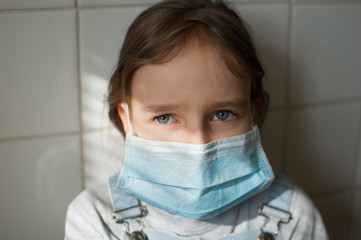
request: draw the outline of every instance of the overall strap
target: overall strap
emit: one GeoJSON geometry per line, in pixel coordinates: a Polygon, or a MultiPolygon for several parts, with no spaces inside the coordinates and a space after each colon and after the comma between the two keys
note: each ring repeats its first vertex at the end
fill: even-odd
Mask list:
{"type": "Polygon", "coordinates": [[[127,194],[122,190],[118,188],[116,184],[117,180],[119,174],[115,174],[114,176],[109,179],[110,193],[111,191],[113,210],[112,219],[119,223],[123,223],[124,220],[137,218],[140,217],[144,217],[147,213],[146,207],[142,206],[139,200],[127,194]]]}
{"type": "Polygon", "coordinates": [[[265,232],[269,232],[278,235],[277,239],[281,240],[283,236],[286,239],[288,239],[296,225],[298,221],[292,213],[291,210],[291,206],[294,186],[286,177],[278,173],[274,182],[271,186],[268,191],[267,198],[266,202],[261,205],[259,209],[259,214],[265,217],[263,224],[261,226],[261,230],[265,232]]]}
{"type": "Polygon", "coordinates": [[[286,209],[289,210],[292,198],[293,189],[294,187],[291,181],[285,176],[283,174],[277,173],[276,176],[274,183],[271,186],[268,193],[267,200],[269,204],[282,209],[286,209]]]}
{"type": "MultiPolygon", "coordinates": [[[[250,204],[246,204],[244,211],[252,212],[247,218],[243,219],[249,222],[248,228],[231,234],[221,239],[222,240],[244,240],[269,239],[282,240],[291,239],[292,234],[298,221],[297,216],[294,217],[291,211],[291,204],[293,200],[294,185],[285,177],[276,173],[276,178],[269,188],[258,197],[254,198],[250,204]],[[257,206],[258,208],[259,216],[257,216],[257,206]],[[289,219],[289,223],[284,223],[288,221],[289,219]]],[[[247,213],[243,216],[246,217],[247,213]]]]}

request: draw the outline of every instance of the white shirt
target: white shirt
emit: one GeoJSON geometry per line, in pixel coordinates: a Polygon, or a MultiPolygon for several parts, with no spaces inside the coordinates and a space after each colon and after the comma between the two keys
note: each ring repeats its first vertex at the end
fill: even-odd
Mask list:
{"type": "MultiPolygon", "coordinates": [[[[228,239],[250,239],[250,236],[258,236],[264,217],[258,214],[258,208],[262,203],[270,201],[270,196],[281,189],[287,184],[292,187],[286,190],[290,197],[287,210],[292,214],[292,218],[289,224],[281,224],[281,228],[277,239],[311,240],[312,239],[319,240],[328,239],[321,216],[309,198],[297,187],[290,183],[288,179],[282,176],[278,176],[272,185],[266,190],[247,200],[225,212],[215,217],[204,220],[191,219],[176,215],[171,214],[155,207],[151,206],[146,203],[141,203],[148,208],[148,215],[139,219],[131,219],[126,221],[129,223],[129,232],[138,231],[142,228],[148,236],[148,240],[153,240],[152,236],[162,236],[161,239],[205,239],[209,240],[228,239]]],[[[112,188],[108,183],[95,188],[88,189],[82,192],[69,206],[66,219],[65,238],[70,240],[77,239],[128,239],[125,229],[127,229],[124,224],[116,223],[112,218],[113,208],[112,188]]],[[[271,202],[277,201],[280,196],[276,196],[271,202]]]]}

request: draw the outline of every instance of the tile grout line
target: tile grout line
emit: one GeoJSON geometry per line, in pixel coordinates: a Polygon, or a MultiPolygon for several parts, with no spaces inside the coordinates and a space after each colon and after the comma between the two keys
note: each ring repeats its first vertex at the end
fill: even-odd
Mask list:
{"type": "MultiPolygon", "coordinates": [[[[4,144],[21,142],[25,141],[38,140],[49,138],[65,137],[68,136],[80,135],[81,133],[80,131],[68,131],[70,132],[65,132],[57,133],[32,136],[23,136],[10,138],[6,138],[0,139],[0,144],[4,144]]],[[[106,128],[103,128],[87,130],[83,130],[82,132],[84,134],[101,132],[108,131],[115,129],[114,127],[110,127],[106,128]]]]}
{"type": "Polygon", "coordinates": [[[292,41],[293,19],[293,4],[292,0],[288,0],[288,15],[287,38],[287,48],[286,71],[285,102],[284,126],[283,139],[283,144],[281,167],[281,171],[285,173],[286,173],[287,163],[287,155],[288,133],[290,123],[289,123],[290,101],[290,95],[291,73],[291,47],[292,41]]]}
{"type": "Polygon", "coordinates": [[[81,132],[78,131],[75,131],[71,132],[66,132],[50,134],[45,135],[29,136],[25,136],[9,138],[0,139],[0,144],[14,143],[26,141],[35,140],[39,140],[49,138],[61,137],[77,135],[81,132]]]}
{"type": "Polygon", "coordinates": [[[323,199],[328,199],[331,197],[347,194],[353,194],[355,191],[355,189],[351,186],[347,187],[344,187],[337,189],[327,191],[319,193],[311,194],[309,194],[310,198],[314,201],[325,200],[323,199]]]}
{"type": "MultiPolygon", "coordinates": [[[[351,97],[349,98],[342,99],[336,100],[329,100],[316,102],[310,103],[291,104],[290,103],[288,107],[289,111],[293,111],[309,109],[314,109],[326,107],[342,105],[346,104],[357,103],[361,102],[361,97],[351,97]]],[[[284,105],[274,106],[269,108],[269,111],[285,111],[287,107],[286,104],[284,105]]]]}
{"type": "Polygon", "coordinates": [[[123,4],[121,5],[104,5],[86,6],[81,6],[77,8],[80,10],[90,11],[95,10],[109,10],[116,9],[133,8],[137,8],[148,7],[151,5],[149,4],[123,4]]]}
{"type": "MultiPolygon", "coordinates": [[[[115,5],[117,4],[109,5],[79,6],[78,0],[74,0],[76,1],[76,7],[56,7],[40,8],[18,9],[0,9],[0,14],[11,14],[24,13],[47,12],[65,11],[69,11],[76,10],[74,11],[91,10],[106,10],[126,8],[131,8],[148,7],[154,3],[125,4],[115,5]]],[[[361,5],[361,3],[357,2],[322,2],[324,1],[316,2],[308,2],[298,3],[294,0],[287,0],[289,1],[269,2],[254,3],[248,2],[232,2],[232,4],[239,5],[265,6],[274,5],[290,4],[300,6],[313,6],[317,5],[322,6],[326,5],[331,6],[336,5],[334,6],[345,5],[357,5],[355,6],[361,5]]]]}
{"type": "Polygon", "coordinates": [[[11,14],[28,13],[34,13],[51,12],[56,12],[73,11],[77,9],[73,7],[60,7],[58,8],[45,8],[23,9],[5,10],[0,10],[0,14],[11,14]]]}
{"type": "Polygon", "coordinates": [[[81,177],[81,181],[82,189],[86,188],[85,187],[85,169],[84,148],[84,138],[83,140],[84,134],[83,120],[82,107],[82,84],[81,63],[81,58],[80,27],[80,21],[79,10],[78,6],[79,6],[78,0],[75,0],[76,18],[76,36],[77,58],[77,71],[78,93],[78,104],[79,110],[78,114],[79,118],[79,131],[80,151],[81,177]]]}
{"type": "Polygon", "coordinates": [[[338,2],[329,2],[325,1],[311,2],[297,2],[297,0],[292,0],[296,3],[293,3],[298,6],[326,6],[324,5],[331,6],[338,6],[343,5],[347,6],[354,5],[361,5],[361,3],[359,2],[352,1],[338,2]]]}
{"type": "Polygon", "coordinates": [[[354,168],[353,177],[353,186],[356,190],[358,184],[357,183],[357,179],[359,174],[361,174],[359,171],[361,158],[361,100],[360,98],[359,105],[359,111],[360,109],[359,116],[359,122],[357,132],[356,148],[354,168]]]}
{"type": "Polygon", "coordinates": [[[31,13],[52,12],[73,11],[79,11],[106,10],[119,9],[130,8],[134,8],[147,7],[151,5],[147,4],[133,4],[113,5],[107,5],[87,6],[79,6],[77,0],[75,0],[76,2],[76,6],[74,7],[60,7],[48,8],[18,9],[0,10],[0,14],[12,14],[27,13],[31,13]]]}
{"type": "Polygon", "coordinates": [[[348,104],[353,103],[358,103],[361,101],[361,97],[350,97],[348,98],[336,100],[330,100],[322,101],[311,103],[296,104],[290,105],[290,110],[294,111],[295,110],[305,109],[318,108],[333,106],[348,104]]]}
{"type": "Polygon", "coordinates": [[[359,102],[359,110],[360,108],[359,119],[358,132],[356,144],[356,148],[355,163],[353,175],[353,181],[352,202],[352,218],[355,219],[352,223],[352,234],[354,237],[355,240],[357,236],[358,226],[361,222],[361,218],[357,212],[358,208],[360,208],[360,204],[358,201],[359,194],[358,187],[357,179],[361,173],[359,170],[361,166],[361,99],[359,102]]]}

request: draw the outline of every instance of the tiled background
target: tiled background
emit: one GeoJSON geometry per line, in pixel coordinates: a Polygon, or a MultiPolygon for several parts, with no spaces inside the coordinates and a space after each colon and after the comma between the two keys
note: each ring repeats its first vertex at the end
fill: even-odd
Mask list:
{"type": "MultiPolygon", "coordinates": [[[[108,175],[120,169],[122,164],[123,140],[111,126],[107,118],[104,103],[106,84],[113,68],[127,27],[136,15],[156,0],[0,0],[0,239],[63,239],[66,206],[83,188],[105,181],[108,175]]],[[[263,141],[274,168],[285,172],[311,196],[321,211],[332,239],[361,239],[361,122],[361,0],[233,0],[234,4],[249,23],[267,71],[266,85],[271,94],[271,108],[263,130],[263,141]]]]}

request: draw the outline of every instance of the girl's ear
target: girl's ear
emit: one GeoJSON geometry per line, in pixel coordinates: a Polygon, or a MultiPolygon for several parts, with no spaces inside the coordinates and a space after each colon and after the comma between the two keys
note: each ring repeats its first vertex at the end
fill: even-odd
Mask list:
{"type": "Polygon", "coordinates": [[[122,102],[118,104],[118,110],[117,108],[119,116],[122,122],[125,133],[127,133],[129,130],[129,125],[128,121],[127,112],[126,107],[127,109],[127,104],[123,102],[122,102]]]}

